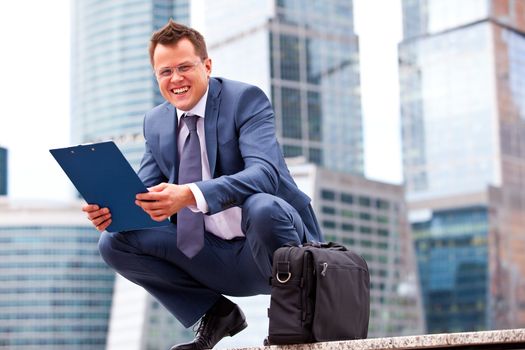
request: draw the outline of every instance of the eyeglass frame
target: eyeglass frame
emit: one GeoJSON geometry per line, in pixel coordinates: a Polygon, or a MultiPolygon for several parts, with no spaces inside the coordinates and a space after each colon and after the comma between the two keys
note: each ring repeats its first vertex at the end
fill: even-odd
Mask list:
{"type": "Polygon", "coordinates": [[[203,62],[200,60],[198,60],[191,63],[188,62],[180,64],[180,65],[172,67],[162,67],[157,70],[153,70],[153,72],[155,76],[158,80],[162,80],[167,79],[172,77],[175,72],[180,76],[184,75],[192,71],[198,64],[203,62]],[[162,70],[167,70],[171,71],[169,75],[162,76],[160,72],[162,70]]]}

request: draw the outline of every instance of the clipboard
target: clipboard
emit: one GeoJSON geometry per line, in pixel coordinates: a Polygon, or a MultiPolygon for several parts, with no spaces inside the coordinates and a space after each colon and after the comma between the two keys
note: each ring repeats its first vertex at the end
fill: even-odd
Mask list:
{"type": "Polygon", "coordinates": [[[135,203],[135,197],[137,193],[149,192],[120,150],[113,141],[108,141],[49,150],[86,202],[109,208],[112,216],[112,223],[107,227],[107,231],[112,232],[167,226],[170,221],[156,222],[138,206],[135,203]]]}

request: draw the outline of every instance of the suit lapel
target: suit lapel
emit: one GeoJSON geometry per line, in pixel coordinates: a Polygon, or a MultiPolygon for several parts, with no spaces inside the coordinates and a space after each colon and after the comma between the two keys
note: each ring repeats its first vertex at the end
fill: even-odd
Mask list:
{"type": "Polygon", "coordinates": [[[205,129],[206,145],[209,164],[211,177],[214,178],[217,154],[217,124],[220,101],[219,95],[220,96],[221,85],[215,78],[210,78],[208,98],[207,98],[205,114],[205,129]]]}

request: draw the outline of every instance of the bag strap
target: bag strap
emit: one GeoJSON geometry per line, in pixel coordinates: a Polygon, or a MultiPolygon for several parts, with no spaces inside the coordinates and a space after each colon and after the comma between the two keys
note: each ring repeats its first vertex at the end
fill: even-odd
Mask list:
{"type": "Polygon", "coordinates": [[[290,269],[289,255],[290,255],[291,248],[294,247],[293,242],[289,242],[284,245],[284,247],[288,247],[284,257],[284,260],[274,262],[274,266],[276,264],[277,267],[276,272],[275,278],[276,278],[278,282],[283,283],[283,284],[289,281],[292,276],[290,269]]]}

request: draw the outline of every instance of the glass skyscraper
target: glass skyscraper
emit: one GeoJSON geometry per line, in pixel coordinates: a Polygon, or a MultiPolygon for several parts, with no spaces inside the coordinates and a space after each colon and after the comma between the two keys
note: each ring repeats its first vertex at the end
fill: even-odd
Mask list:
{"type": "Polygon", "coordinates": [[[149,40],[152,32],[162,26],[171,18],[181,22],[187,22],[189,14],[189,0],[126,0],[117,2],[95,0],[73,1],[72,25],[71,104],[71,131],[74,144],[113,139],[136,169],[144,151],[142,130],[143,114],[163,100],[158,90],[149,60],[148,49],[149,40]]]}
{"type": "Polygon", "coordinates": [[[358,39],[354,32],[354,17],[353,2],[349,0],[334,0],[325,2],[292,0],[231,2],[226,0],[207,1],[202,13],[203,19],[197,23],[207,39],[216,74],[253,83],[263,89],[271,98],[275,110],[277,133],[286,157],[304,156],[307,160],[328,169],[363,175],[364,170],[358,39]],[[241,14],[234,22],[230,19],[229,13],[241,14]]]}
{"type": "Polygon", "coordinates": [[[8,152],[6,148],[0,147],[0,195],[7,195],[8,177],[8,152]]]}
{"type": "Polygon", "coordinates": [[[488,212],[487,207],[472,207],[456,208],[449,210],[435,210],[431,219],[415,223],[412,227],[417,251],[420,281],[427,312],[427,327],[432,332],[454,332],[466,330],[483,330],[489,328],[488,293],[489,264],[488,259],[488,212]]]}
{"type": "Polygon", "coordinates": [[[360,174],[364,173],[359,62],[358,39],[354,32],[354,14],[352,1],[281,1],[276,1],[276,15],[269,24],[270,36],[272,99],[278,119],[278,128],[285,156],[289,157],[302,155],[308,160],[329,169],[360,174]]]}
{"type": "Polygon", "coordinates": [[[0,199],[0,349],[21,350],[101,350],[105,349],[114,282],[114,274],[100,258],[97,247],[98,234],[87,222],[84,215],[79,210],[79,202],[68,205],[57,205],[53,203],[29,204],[11,201],[6,196],[0,199]]]}
{"type": "Polygon", "coordinates": [[[525,263],[518,252],[525,229],[525,221],[517,219],[525,214],[525,79],[525,2],[509,0],[467,0],[463,1],[441,0],[402,0],[404,37],[399,46],[399,56],[404,174],[417,248],[420,271],[427,281],[422,280],[429,331],[463,330],[525,326],[525,296],[520,291],[525,281],[525,263]],[[469,275],[480,277],[467,291],[470,297],[459,297],[452,281],[462,284],[469,275]],[[471,253],[477,257],[469,262],[456,257],[462,251],[471,253]],[[450,266],[444,269],[440,254],[450,266]],[[469,315],[478,319],[475,323],[469,320],[469,315]],[[443,293],[436,305],[438,293],[443,293]],[[459,228],[462,237],[456,236],[459,228]],[[483,265],[487,270],[481,273],[483,265]]]}

